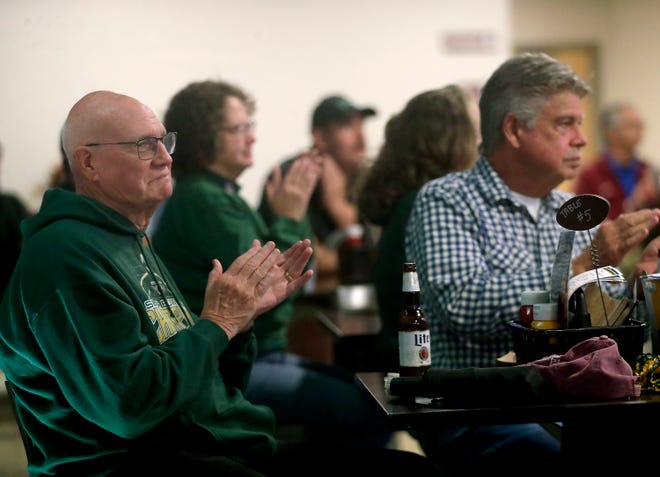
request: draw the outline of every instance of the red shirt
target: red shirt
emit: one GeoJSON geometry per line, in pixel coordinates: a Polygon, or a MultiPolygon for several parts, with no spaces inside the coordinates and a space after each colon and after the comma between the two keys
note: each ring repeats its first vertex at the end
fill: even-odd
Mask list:
{"type": "MultiPolygon", "coordinates": [[[[610,202],[610,209],[608,218],[615,218],[624,211],[623,205],[625,200],[625,193],[616,175],[602,154],[597,159],[584,167],[576,180],[574,190],[576,194],[596,194],[602,196],[610,202]]],[[[649,165],[640,161],[640,166],[637,176],[637,183],[649,167],[649,165]]]]}

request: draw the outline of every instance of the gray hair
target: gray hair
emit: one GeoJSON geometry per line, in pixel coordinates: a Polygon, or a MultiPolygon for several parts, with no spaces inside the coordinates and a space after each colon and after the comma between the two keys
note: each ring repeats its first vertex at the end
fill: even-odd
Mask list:
{"type": "Polygon", "coordinates": [[[581,98],[592,92],[590,86],[569,67],[544,53],[523,53],[509,59],[499,66],[484,85],[479,103],[480,110],[482,139],[481,152],[485,155],[491,154],[503,140],[502,124],[506,115],[510,112],[530,129],[534,126],[537,116],[550,97],[561,92],[571,91],[581,98]]]}
{"type": "Polygon", "coordinates": [[[617,101],[604,106],[601,110],[599,117],[599,124],[601,132],[603,136],[608,129],[619,124],[620,120],[620,115],[622,111],[630,109],[635,109],[631,103],[621,101],[617,101]]]}

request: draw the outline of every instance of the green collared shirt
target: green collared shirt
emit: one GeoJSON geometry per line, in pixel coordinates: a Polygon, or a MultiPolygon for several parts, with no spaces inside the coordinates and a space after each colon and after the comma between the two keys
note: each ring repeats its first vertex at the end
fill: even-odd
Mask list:
{"type": "MultiPolygon", "coordinates": [[[[249,249],[255,238],[263,243],[271,239],[282,252],[299,240],[311,237],[312,233],[307,220],[298,221],[278,216],[268,228],[261,216],[241,197],[238,184],[212,172],[206,171],[183,177],[177,180],[173,194],[167,202],[153,236],[153,245],[174,276],[177,283],[193,311],[199,313],[203,305],[204,294],[212,259],[217,258],[225,269],[240,255],[249,249]]],[[[254,327],[257,339],[259,353],[284,349],[287,342],[287,328],[292,314],[292,296],[282,303],[256,319],[254,327]]]]}

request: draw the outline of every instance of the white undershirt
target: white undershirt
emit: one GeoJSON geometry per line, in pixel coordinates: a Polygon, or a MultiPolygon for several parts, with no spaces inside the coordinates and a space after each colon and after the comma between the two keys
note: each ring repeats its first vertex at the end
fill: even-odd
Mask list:
{"type": "Polygon", "coordinates": [[[538,214],[540,207],[541,199],[527,196],[511,191],[511,193],[514,199],[524,205],[528,210],[530,214],[534,219],[538,219],[538,214]]]}

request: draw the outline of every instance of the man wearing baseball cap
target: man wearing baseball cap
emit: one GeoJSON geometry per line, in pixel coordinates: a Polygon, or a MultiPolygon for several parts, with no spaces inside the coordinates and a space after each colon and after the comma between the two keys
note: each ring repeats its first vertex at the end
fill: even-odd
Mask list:
{"type": "MultiPolygon", "coordinates": [[[[339,95],[331,95],[322,99],[313,110],[311,121],[312,147],[317,149],[324,157],[323,173],[309,203],[308,214],[314,235],[314,264],[316,272],[316,285],[315,292],[324,292],[334,290],[338,283],[339,263],[337,249],[326,241],[333,232],[339,231],[359,222],[357,207],[354,202],[353,189],[359,174],[365,166],[366,150],[366,142],[363,127],[364,119],[376,115],[376,111],[373,107],[356,105],[347,97],[339,95]]],[[[259,210],[268,223],[272,216],[263,195],[259,210]]],[[[290,166],[299,153],[279,165],[284,175],[290,166]]]]}
{"type": "Polygon", "coordinates": [[[332,123],[339,123],[349,121],[355,116],[368,117],[376,115],[375,109],[368,107],[359,108],[352,103],[346,98],[341,96],[329,96],[324,99],[318,104],[314,110],[312,118],[312,129],[318,128],[322,128],[332,123]]]}

